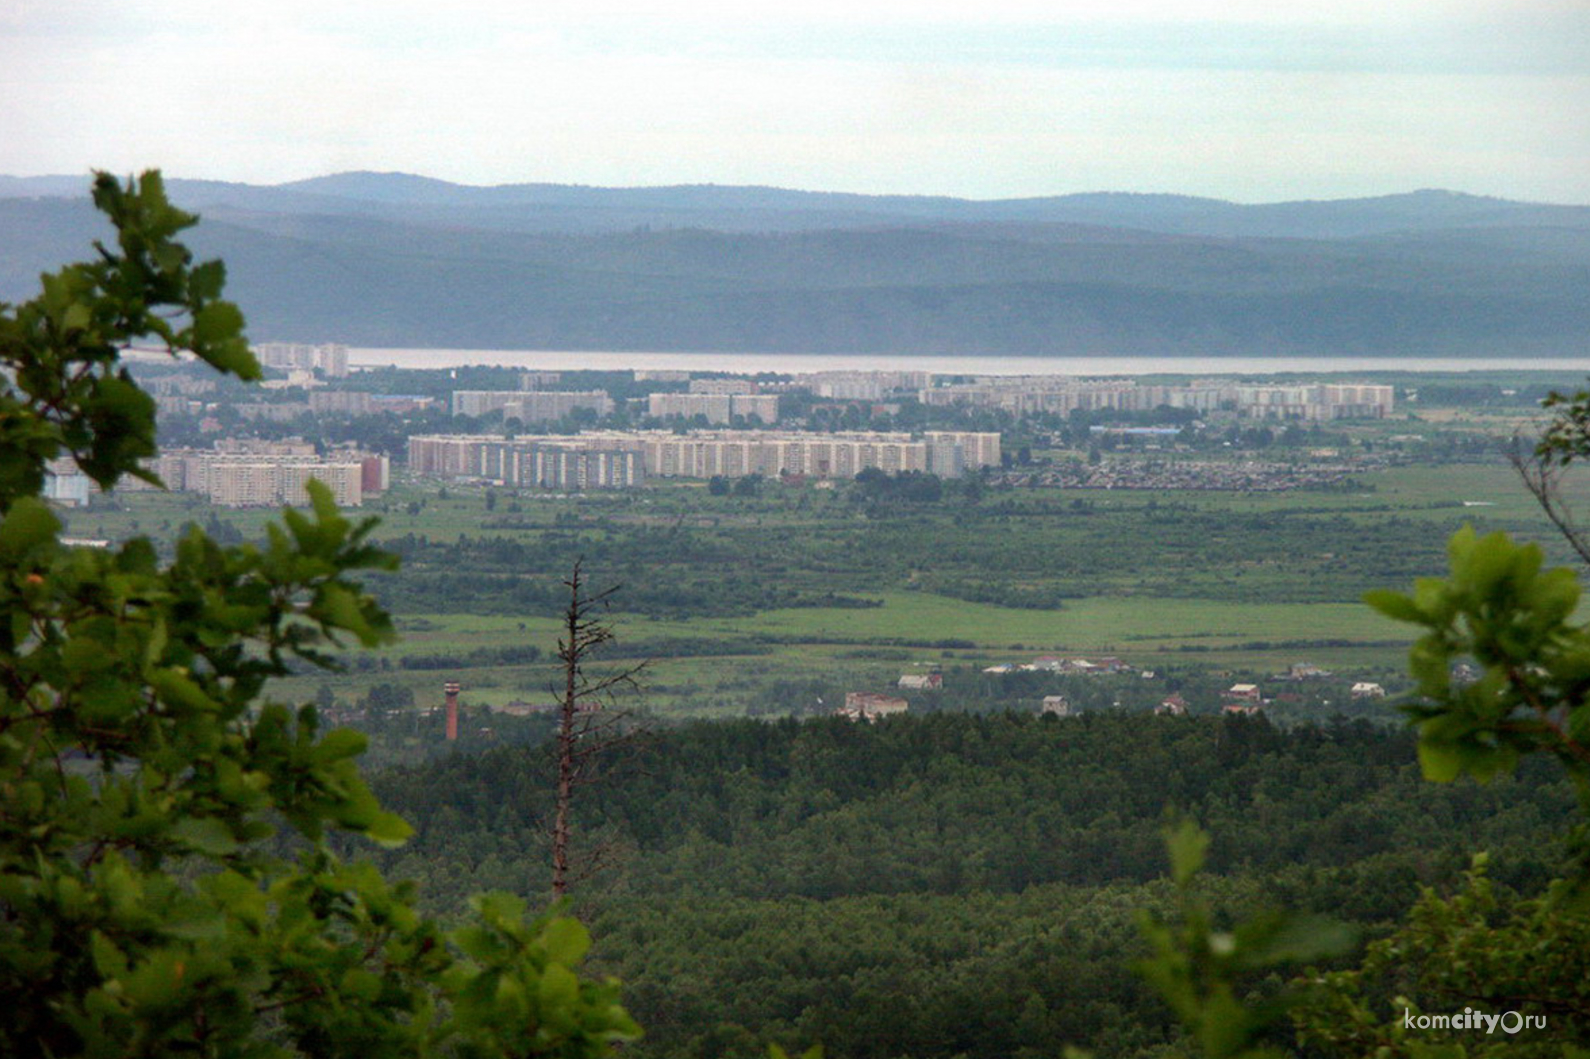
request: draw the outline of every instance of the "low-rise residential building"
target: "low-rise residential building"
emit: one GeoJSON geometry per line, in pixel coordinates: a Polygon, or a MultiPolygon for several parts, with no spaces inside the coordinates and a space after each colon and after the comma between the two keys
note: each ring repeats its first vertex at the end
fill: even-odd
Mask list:
{"type": "Polygon", "coordinates": [[[880,717],[907,712],[909,708],[909,701],[903,698],[875,693],[863,692],[847,692],[844,705],[837,709],[836,713],[853,721],[867,721],[874,724],[880,717]]]}
{"type": "Polygon", "coordinates": [[[896,685],[903,690],[940,690],[943,686],[942,673],[935,672],[926,674],[902,674],[896,685]]]}

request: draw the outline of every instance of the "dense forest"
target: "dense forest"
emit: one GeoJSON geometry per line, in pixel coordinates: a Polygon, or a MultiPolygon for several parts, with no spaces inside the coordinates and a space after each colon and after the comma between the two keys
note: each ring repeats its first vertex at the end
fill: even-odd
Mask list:
{"type": "MultiPolygon", "coordinates": [[[[838,1056],[1058,1055],[1064,1044],[1088,1045],[1100,1056],[1152,1055],[1174,1036],[1171,1017],[1127,968],[1140,943],[1133,910],[1165,906],[1163,827],[1168,812],[1192,815],[1214,835],[1207,888],[1228,912],[1272,904],[1342,916],[1376,937],[1405,914],[1420,884],[1451,886],[1475,850],[1490,849],[1499,883],[1533,893],[1562,868],[1555,837],[1573,810],[1573,791],[1545,761],[1490,784],[1431,785],[1420,778],[1411,735],[1358,721],[1280,730],[1261,717],[1181,718],[1144,715],[937,715],[859,725],[836,719],[694,723],[641,731],[603,756],[601,781],[580,791],[576,814],[591,873],[576,890],[579,911],[593,924],[601,967],[625,979],[629,1008],[649,1031],[637,1056],[757,1056],[766,1040],[822,1041],[838,1056]]],[[[383,801],[416,826],[415,840],[385,861],[396,872],[422,879],[427,901],[446,909],[453,895],[484,885],[538,895],[547,885],[544,818],[550,807],[550,760],[538,748],[504,747],[383,775],[374,783],[383,801]]]]}
{"type": "Polygon", "coordinates": [[[875,506],[859,488],[848,494],[755,505],[703,501],[693,516],[667,520],[633,502],[549,529],[505,514],[484,513],[479,532],[443,542],[418,533],[387,537],[382,543],[403,558],[402,569],[373,581],[394,610],[552,615],[560,609],[560,576],[580,556],[626,589],[622,600],[627,610],[670,617],[741,615],[778,607],[868,606],[868,592],[900,588],[1017,607],[1058,608],[1069,598],[1106,593],[1243,601],[1354,602],[1369,588],[1410,580],[1440,560],[1428,520],[1389,513],[1372,498],[1328,507],[1236,512],[1221,504],[1158,499],[1101,502],[1073,497],[991,496],[979,503],[875,506]]]}

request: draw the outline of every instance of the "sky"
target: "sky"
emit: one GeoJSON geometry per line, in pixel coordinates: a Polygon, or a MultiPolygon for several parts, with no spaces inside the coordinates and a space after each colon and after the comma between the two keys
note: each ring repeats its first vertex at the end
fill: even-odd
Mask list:
{"type": "Polygon", "coordinates": [[[597,185],[752,184],[819,190],[1006,198],[1105,190],[1194,194],[1247,202],[1381,195],[1431,187],[1536,201],[1590,204],[1590,0],[902,0],[677,0],[663,5],[577,0],[0,0],[0,175],[43,175],[162,168],[170,176],[272,184],[348,170],[405,171],[472,185],[537,182],[597,185]]]}

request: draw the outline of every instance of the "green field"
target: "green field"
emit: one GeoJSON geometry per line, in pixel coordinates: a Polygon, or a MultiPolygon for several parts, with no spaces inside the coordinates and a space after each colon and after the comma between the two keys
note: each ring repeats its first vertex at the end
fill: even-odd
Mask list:
{"type": "MultiPolygon", "coordinates": [[[[666,483],[632,494],[558,497],[437,483],[404,483],[354,516],[380,517],[376,537],[406,550],[404,572],[373,583],[393,608],[403,638],[342,674],[282,680],[279,694],[308,699],[324,686],[341,701],[355,701],[378,682],[408,686],[421,704],[437,702],[442,681],[460,679],[475,704],[547,698],[559,583],[574,558],[584,556],[593,584],[622,584],[611,618],[627,653],[653,656],[642,707],[664,714],[726,716],[787,707],[798,685],[884,689],[916,665],[975,668],[1050,654],[1120,657],[1141,668],[1180,671],[1192,666],[1262,677],[1299,661],[1393,681],[1404,666],[1408,633],[1358,602],[1364,591],[1442,572],[1444,538],[1464,523],[1541,540],[1557,562],[1569,558],[1500,457],[1484,462],[1398,467],[1363,475],[1361,489],[1327,492],[1244,493],[1035,489],[990,492],[972,508],[951,503],[881,510],[859,508],[844,491],[771,487],[758,498],[710,497],[699,483],[666,483]],[[530,646],[542,652],[538,663],[485,660],[479,652],[530,646]],[[413,668],[414,656],[455,657],[456,665],[413,668]],[[842,595],[847,605],[825,605],[825,593],[842,595]]],[[[187,496],[131,492],[117,508],[70,512],[71,534],[116,540],[138,532],[168,540],[187,521],[232,528],[245,540],[259,537],[269,512],[213,511],[187,496]]]]}

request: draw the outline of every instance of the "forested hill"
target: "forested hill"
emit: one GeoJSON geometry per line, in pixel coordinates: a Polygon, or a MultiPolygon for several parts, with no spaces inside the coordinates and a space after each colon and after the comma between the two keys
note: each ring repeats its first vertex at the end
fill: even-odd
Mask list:
{"type": "MultiPolygon", "coordinates": [[[[582,791],[574,811],[584,849],[604,848],[608,864],[577,890],[608,968],[621,975],[648,1037],[637,1056],[763,1055],[766,1040],[825,1042],[831,1054],[857,1057],[1060,1054],[1063,1044],[1089,1045],[1102,1057],[1146,1054],[1165,1042],[1169,1017],[1126,970],[1135,945],[1134,911],[1163,903],[1161,829],[1168,809],[1194,814],[1213,834],[1211,893],[1228,908],[1267,903],[1330,912],[1375,930],[1405,913],[1420,883],[1448,883],[1477,849],[1493,851],[1496,877],[1529,889],[1560,866],[1555,836],[1572,811],[1571,789],[1541,761],[1491,785],[1425,783],[1419,776],[1410,735],[1355,722],[1279,731],[1261,718],[1199,719],[1104,713],[1060,720],[1026,715],[939,714],[858,725],[838,720],[702,723],[657,730],[608,755],[603,781],[582,791]]],[[[545,817],[551,802],[550,762],[539,750],[504,748],[382,777],[377,792],[418,829],[390,866],[422,880],[431,901],[483,886],[545,892],[545,817]]]]}
{"type": "MultiPolygon", "coordinates": [[[[764,188],[701,187],[610,189],[541,185],[474,188],[399,174],[346,174],[274,187],[172,180],[174,199],[206,217],[192,242],[229,263],[232,294],[248,307],[253,337],[439,347],[999,354],[1317,354],[1542,355],[1580,353],[1590,309],[1581,292],[1590,257],[1590,207],[1536,205],[1434,191],[1362,200],[1247,205],[1169,195],[1100,194],[983,202],[933,197],[840,195],[764,188]]],[[[94,229],[81,179],[0,177],[0,300],[30,290],[39,271],[74,256],[94,229]]]]}

